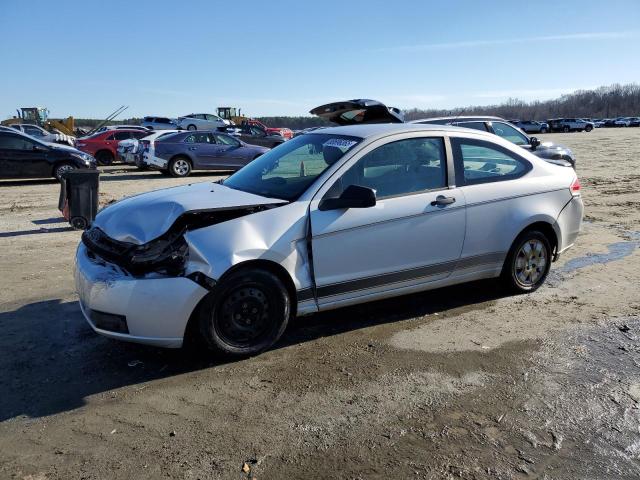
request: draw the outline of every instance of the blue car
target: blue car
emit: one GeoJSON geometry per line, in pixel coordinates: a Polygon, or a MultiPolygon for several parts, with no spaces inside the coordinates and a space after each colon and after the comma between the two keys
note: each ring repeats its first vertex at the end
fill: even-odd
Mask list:
{"type": "Polygon", "coordinates": [[[216,131],[186,131],[168,136],[155,142],[155,154],[147,163],[150,168],[159,169],[168,174],[175,177],[187,177],[192,170],[238,170],[253,160],[269,150],[269,148],[248,144],[230,135],[216,131]]]}

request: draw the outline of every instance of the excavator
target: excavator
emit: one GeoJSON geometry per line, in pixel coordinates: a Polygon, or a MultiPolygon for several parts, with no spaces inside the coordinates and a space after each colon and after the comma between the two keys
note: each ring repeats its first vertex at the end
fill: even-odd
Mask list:
{"type": "Polygon", "coordinates": [[[3,126],[9,126],[15,124],[34,124],[53,132],[56,130],[66,135],[71,136],[76,136],[74,118],[70,116],[66,119],[49,119],[49,109],[40,107],[21,107],[17,112],[17,116],[0,122],[3,126]]]}

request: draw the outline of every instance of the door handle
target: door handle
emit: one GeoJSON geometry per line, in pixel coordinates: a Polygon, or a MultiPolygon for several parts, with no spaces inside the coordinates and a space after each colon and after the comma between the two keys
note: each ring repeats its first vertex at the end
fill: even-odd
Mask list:
{"type": "Polygon", "coordinates": [[[440,195],[436,197],[436,200],[432,201],[431,204],[433,206],[443,206],[452,204],[456,201],[454,197],[448,197],[441,195],[440,195]]]}
{"type": "Polygon", "coordinates": [[[188,150],[195,150],[198,148],[196,147],[189,147],[188,150]]]}

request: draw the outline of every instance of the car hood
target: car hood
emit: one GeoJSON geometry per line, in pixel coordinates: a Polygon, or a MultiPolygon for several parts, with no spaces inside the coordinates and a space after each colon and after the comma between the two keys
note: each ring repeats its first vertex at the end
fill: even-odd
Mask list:
{"type": "Polygon", "coordinates": [[[72,147],[68,145],[61,144],[49,142],[45,142],[49,147],[55,150],[60,151],[68,152],[80,155],[84,152],[82,152],[76,148],[72,147]]]}
{"type": "Polygon", "coordinates": [[[329,103],[317,107],[309,111],[312,115],[316,115],[326,120],[342,125],[350,125],[376,123],[404,123],[404,114],[397,108],[393,107],[389,107],[375,100],[365,99],[354,99],[345,101],[329,103]]]}
{"type": "Polygon", "coordinates": [[[120,241],[141,245],[157,238],[166,232],[182,214],[189,212],[203,212],[241,208],[263,205],[285,203],[283,200],[265,197],[229,188],[218,183],[204,182],[154,191],[126,198],[111,205],[104,209],[97,215],[93,225],[99,228],[111,238],[120,241]]]}

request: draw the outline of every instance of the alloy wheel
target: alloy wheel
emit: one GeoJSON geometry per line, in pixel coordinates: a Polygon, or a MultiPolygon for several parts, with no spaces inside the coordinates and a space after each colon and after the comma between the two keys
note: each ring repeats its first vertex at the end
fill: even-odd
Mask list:
{"type": "Polygon", "coordinates": [[[173,167],[174,172],[178,176],[184,176],[188,174],[189,172],[189,165],[187,161],[183,159],[179,159],[174,162],[173,167]]]}
{"type": "Polygon", "coordinates": [[[513,265],[514,271],[514,277],[516,281],[526,288],[536,285],[539,280],[543,277],[546,271],[548,259],[548,254],[547,249],[543,242],[537,239],[529,239],[522,245],[518,251],[513,265]]]}

